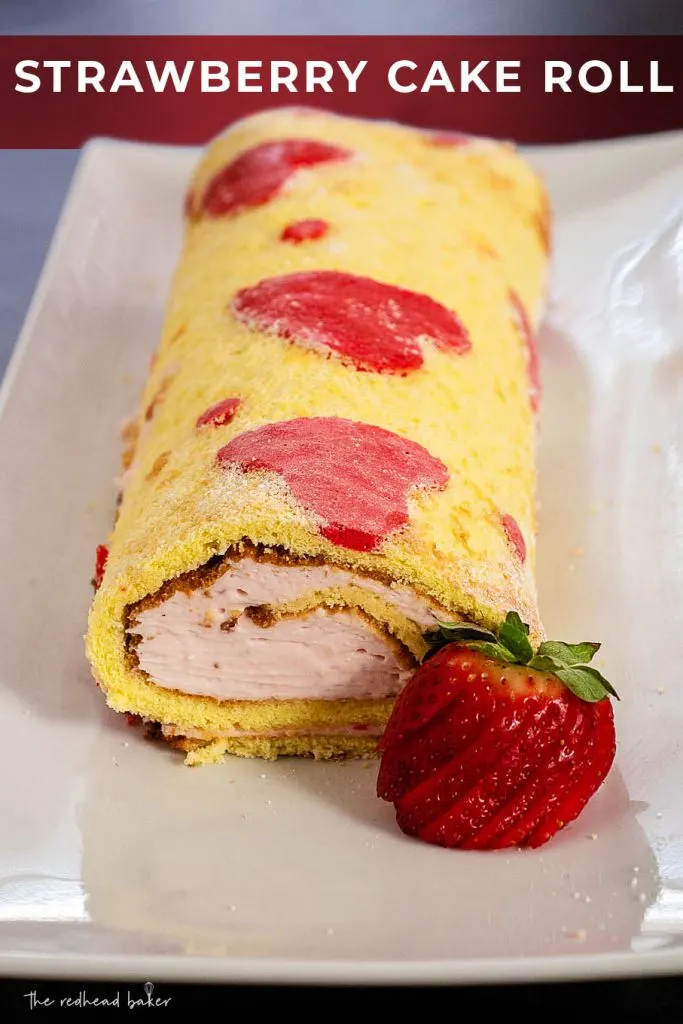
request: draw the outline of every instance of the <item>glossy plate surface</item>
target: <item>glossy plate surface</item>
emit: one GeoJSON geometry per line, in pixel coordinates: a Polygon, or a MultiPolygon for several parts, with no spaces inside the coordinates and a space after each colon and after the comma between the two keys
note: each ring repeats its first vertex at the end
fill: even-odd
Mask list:
{"type": "Polygon", "coordinates": [[[0,427],[0,718],[3,727],[0,748],[0,973],[172,980],[471,982],[627,975],[683,970],[683,683],[683,214],[683,135],[535,151],[531,156],[545,173],[556,212],[556,262],[547,322],[540,340],[544,386],[540,455],[540,538],[538,570],[542,612],[550,635],[604,642],[599,665],[620,690],[618,767],[581,819],[541,851],[481,855],[449,852],[412,842],[396,831],[391,808],[374,798],[375,765],[232,761],[222,766],[189,771],[171,751],[146,743],[106,708],[89,675],[82,644],[96,544],[106,535],[112,514],[122,421],[134,407],[160,327],[163,303],[180,242],[179,212],[193,152],[97,140],[86,148],[4,388],[0,427]]]}

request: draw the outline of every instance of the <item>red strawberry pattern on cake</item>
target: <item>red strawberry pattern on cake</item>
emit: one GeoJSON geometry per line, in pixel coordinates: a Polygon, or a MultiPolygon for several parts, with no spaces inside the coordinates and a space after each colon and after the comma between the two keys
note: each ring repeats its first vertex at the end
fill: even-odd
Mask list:
{"type": "Polygon", "coordinates": [[[232,397],[223,400],[210,407],[206,410],[197,418],[196,425],[197,429],[208,426],[218,427],[229,424],[233,419],[242,403],[241,399],[236,397],[232,397]]]}
{"type": "Polygon", "coordinates": [[[95,570],[92,580],[92,584],[95,590],[98,590],[102,584],[108,558],[109,551],[107,545],[99,544],[96,549],[95,570]]]}
{"type": "Polygon", "coordinates": [[[328,222],[322,219],[310,218],[291,223],[284,228],[280,236],[281,240],[296,244],[306,241],[315,240],[325,236],[328,232],[330,226],[328,222]]]}
{"type": "Polygon", "coordinates": [[[523,534],[519,525],[515,518],[508,514],[502,514],[500,518],[505,533],[508,541],[519,559],[523,564],[526,560],[527,554],[526,543],[523,534]]]}
{"type": "Polygon", "coordinates": [[[535,336],[526,310],[517,293],[511,289],[509,293],[509,300],[512,307],[515,325],[521,336],[525,345],[527,353],[531,405],[534,412],[538,412],[540,404],[541,391],[539,358],[535,336]]]}
{"type": "Polygon", "coordinates": [[[403,374],[420,369],[424,361],[421,340],[428,340],[441,350],[461,356],[471,350],[471,342],[465,327],[456,314],[428,296],[366,277],[338,271],[316,270],[271,277],[238,292],[232,305],[236,317],[251,329],[269,333],[304,346],[337,354],[343,363],[368,372],[403,374]]]}
{"type": "Polygon", "coordinates": [[[450,479],[446,466],[417,443],[377,426],[336,417],[294,419],[265,425],[237,436],[217,452],[218,463],[224,467],[235,467],[247,472],[263,470],[279,474],[300,504],[324,520],[321,535],[337,545],[359,551],[369,551],[378,547],[387,536],[405,525],[409,518],[408,498],[416,488],[444,489],[450,479]]]}
{"type": "Polygon", "coordinates": [[[197,211],[195,202],[195,212],[208,217],[218,217],[238,214],[245,210],[263,205],[279,195],[292,176],[300,169],[311,168],[324,163],[348,160],[352,155],[349,150],[323,141],[305,138],[292,138],[261,143],[246,150],[218,172],[209,183],[204,191],[197,211]]]}

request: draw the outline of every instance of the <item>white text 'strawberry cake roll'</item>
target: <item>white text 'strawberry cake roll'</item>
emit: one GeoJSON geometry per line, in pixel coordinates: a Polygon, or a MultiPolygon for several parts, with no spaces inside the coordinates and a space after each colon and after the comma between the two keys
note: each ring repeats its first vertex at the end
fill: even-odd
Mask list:
{"type": "Polygon", "coordinates": [[[548,251],[548,201],[536,175],[510,145],[298,110],[283,110],[240,121],[208,148],[187,191],[185,244],[173,282],[163,332],[136,421],[128,432],[122,498],[115,527],[100,555],[86,646],[93,669],[111,707],[158,723],[164,736],[187,752],[190,763],[218,759],[226,752],[255,756],[371,754],[402,685],[426,652],[423,634],[443,619],[495,625],[513,608],[541,639],[534,580],[535,490],[534,443],[539,386],[534,340],[544,293],[548,251]]]}

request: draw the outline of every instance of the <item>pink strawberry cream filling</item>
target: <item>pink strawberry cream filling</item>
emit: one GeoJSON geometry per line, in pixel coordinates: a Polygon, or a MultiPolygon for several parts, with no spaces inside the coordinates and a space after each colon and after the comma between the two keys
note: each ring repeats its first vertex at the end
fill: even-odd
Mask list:
{"type": "Polygon", "coordinates": [[[306,698],[315,699],[382,699],[399,693],[415,666],[410,654],[382,626],[357,608],[378,599],[416,624],[422,632],[446,613],[411,591],[327,565],[278,564],[243,556],[228,566],[225,573],[208,585],[188,591],[179,589],[156,605],[133,612],[127,627],[141,668],[157,686],[223,701],[306,698]],[[296,602],[307,611],[286,607],[296,602]]]}

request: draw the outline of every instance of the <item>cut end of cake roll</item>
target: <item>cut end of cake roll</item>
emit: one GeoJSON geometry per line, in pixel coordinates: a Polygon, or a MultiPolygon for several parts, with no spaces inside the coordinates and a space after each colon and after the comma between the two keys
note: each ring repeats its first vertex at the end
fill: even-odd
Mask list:
{"type": "Polygon", "coordinates": [[[424,634],[439,620],[469,621],[493,628],[510,608],[519,611],[537,640],[542,638],[535,591],[535,434],[540,385],[534,336],[543,302],[548,255],[548,207],[543,185],[510,145],[286,108],[237,122],[209,146],[192,176],[185,208],[186,238],[172,285],[161,342],[149,372],[138,415],[126,430],[121,496],[105,566],[100,558],[86,644],[93,671],[111,707],[158,725],[157,732],[197,764],[228,753],[267,758],[287,754],[327,757],[372,755],[396,697],[425,654],[424,634]]]}
{"type": "Polygon", "coordinates": [[[155,720],[163,723],[159,734],[188,755],[188,764],[212,761],[227,753],[271,758],[283,754],[317,757],[373,756],[393,701],[427,651],[421,634],[446,615],[434,602],[375,574],[361,573],[330,564],[320,557],[293,557],[285,551],[242,543],[223,555],[166,583],[158,592],[128,607],[126,615],[126,652],[131,669],[153,687],[159,696],[155,720]],[[206,714],[218,723],[204,728],[168,721],[169,705],[176,693],[192,701],[197,722],[206,714]]]}
{"type": "MultiPolygon", "coordinates": [[[[429,649],[423,636],[441,622],[454,619],[454,612],[415,584],[398,583],[368,556],[346,552],[346,563],[321,555],[293,554],[284,548],[242,541],[186,573],[174,574],[147,596],[123,605],[125,592],[110,579],[96,598],[89,635],[89,652],[111,707],[158,726],[149,733],[185,753],[187,765],[217,762],[227,754],[272,759],[281,756],[304,756],[316,758],[373,757],[395,700],[429,649]],[[120,649],[111,645],[111,634],[123,629],[123,660],[111,671],[120,649]],[[111,617],[112,604],[122,610],[111,617]]],[[[491,620],[483,605],[468,611],[472,621],[491,620]]]]}

